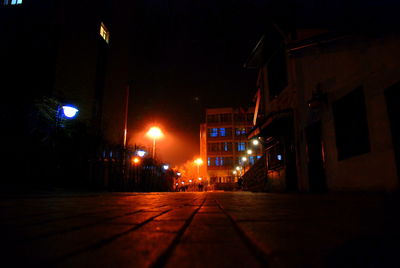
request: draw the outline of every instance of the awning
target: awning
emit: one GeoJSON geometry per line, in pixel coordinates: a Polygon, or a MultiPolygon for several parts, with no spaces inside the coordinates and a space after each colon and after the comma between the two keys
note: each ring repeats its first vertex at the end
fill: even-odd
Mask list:
{"type": "Polygon", "coordinates": [[[291,109],[281,110],[283,111],[274,112],[270,113],[267,117],[251,129],[247,136],[248,140],[257,137],[269,135],[268,134],[269,131],[271,136],[272,134],[276,132],[280,130],[279,129],[273,130],[274,124],[283,119],[290,118],[293,116],[293,110],[291,109]]]}

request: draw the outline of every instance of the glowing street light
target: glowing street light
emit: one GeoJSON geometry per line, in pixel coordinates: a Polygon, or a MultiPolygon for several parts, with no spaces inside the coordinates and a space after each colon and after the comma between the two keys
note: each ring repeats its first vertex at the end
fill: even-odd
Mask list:
{"type": "Polygon", "coordinates": [[[190,178],[189,182],[192,183],[192,180],[190,178]]]}
{"type": "Polygon", "coordinates": [[[156,139],[162,137],[163,134],[160,128],[156,127],[151,127],[147,133],[147,135],[151,137],[153,140],[153,150],[152,154],[153,160],[155,157],[156,143],[156,139]]]}
{"type": "Polygon", "coordinates": [[[241,158],[243,162],[246,162],[247,161],[247,157],[244,156],[241,158]]]}
{"type": "Polygon", "coordinates": [[[176,173],[177,176],[181,176],[181,173],[179,172],[176,173]]]}
{"type": "Polygon", "coordinates": [[[163,169],[166,170],[170,169],[169,168],[169,165],[165,164],[164,166],[163,164],[163,169]]]}
{"type": "Polygon", "coordinates": [[[197,179],[200,181],[202,181],[202,178],[200,177],[197,179]]]}
{"type": "Polygon", "coordinates": [[[232,172],[235,176],[237,173],[237,171],[235,170],[232,172]]]}
{"type": "Polygon", "coordinates": [[[252,141],[253,145],[258,145],[259,143],[260,142],[256,139],[253,139],[252,141]]]}
{"type": "Polygon", "coordinates": [[[250,149],[248,149],[247,152],[248,155],[250,155],[254,152],[250,149]]]}
{"type": "Polygon", "coordinates": [[[144,157],[146,153],[147,152],[143,150],[139,150],[138,149],[137,154],[139,157],[144,157]]]}
{"type": "Polygon", "coordinates": [[[140,163],[140,159],[138,157],[134,157],[132,160],[132,162],[135,166],[136,165],[140,163]]]}
{"type": "Polygon", "coordinates": [[[71,119],[75,117],[79,111],[76,107],[68,105],[64,105],[66,106],[62,106],[62,110],[65,117],[69,119],[71,119]]]}

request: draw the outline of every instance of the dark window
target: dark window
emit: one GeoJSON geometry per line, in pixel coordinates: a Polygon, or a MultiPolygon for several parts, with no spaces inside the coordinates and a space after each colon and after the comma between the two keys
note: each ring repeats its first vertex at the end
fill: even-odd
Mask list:
{"type": "Polygon", "coordinates": [[[211,152],[219,152],[219,143],[208,143],[208,151],[211,152]]]}
{"type": "Polygon", "coordinates": [[[221,114],[221,122],[228,123],[230,123],[232,121],[232,117],[231,114],[221,114]]]}
{"type": "Polygon", "coordinates": [[[288,78],[286,60],[286,54],[284,49],[281,49],[271,57],[270,61],[267,66],[268,70],[267,75],[268,79],[269,95],[271,99],[279,95],[284,88],[288,85],[288,78]]]}
{"type": "Polygon", "coordinates": [[[247,120],[248,122],[252,122],[254,117],[254,114],[252,113],[248,113],[247,116],[247,120]]]}
{"type": "Polygon", "coordinates": [[[232,135],[232,128],[226,128],[226,137],[231,137],[232,135]]]}
{"type": "Polygon", "coordinates": [[[222,158],[224,159],[223,164],[224,162],[224,166],[232,166],[233,164],[233,157],[226,157],[222,158]]]}
{"type": "Polygon", "coordinates": [[[216,164],[216,158],[214,157],[210,157],[208,162],[209,166],[215,166],[216,164]]]}
{"type": "Polygon", "coordinates": [[[219,121],[219,117],[216,113],[215,115],[207,115],[207,123],[218,123],[219,121]]]}
{"type": "Polygon", "coordinates": [[[237,122],[245,122],[246,120],[246,114],[244,113],[237,113],[239,114],[234,114],[234,121],[237,122]]]}
{"type": "Polygon", "coordinates": [[[342,160],[369,152],[370,150],[370,145],[367,119],[364,93],[362,87],[358,87],[352,92],[333,103],[333,110],[337,149],[338,153],[338,160],[342,160]]]}

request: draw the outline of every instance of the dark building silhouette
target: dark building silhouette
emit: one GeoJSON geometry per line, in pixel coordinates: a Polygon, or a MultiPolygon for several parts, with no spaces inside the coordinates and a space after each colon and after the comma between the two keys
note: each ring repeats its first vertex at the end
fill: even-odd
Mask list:
{"type": "MultiPolygon", "coordinates": [[[[396,103],[399,99],[399,89],[400,73],[399,55],[400,36],[389,28],[368,29],[364,31],[321,29],[296,29],[288,32],[276,25],[271,25],[268,30],[251,54],[246,64],[246,68],[258,68],[259,74],[257,85],[260,91],[261,107],[258,112],[263,115],[249,134],[248,138],[261,137],[266,148],[263,168],[267,170],[256,190],[279,191],[312,191],[317,192],[329,190],[380,190],[393,191],[399,187],[399,170],[398,127],[400,123],[396,103]]],[[[254,178],[244,177],[251,185],[254,178]]]]}
{"type": "Polygon", "coordinates": [[[123,132],[125,93],[128,82],[128,62],[129,48],[128,35],[131,7],[121,1],[102,0],[96,1],[92,0],[76,2],[61,0],[54,1],[46,0],[0,0],[0,54],[1,64],[0,87],[2,92],[1,105],[1,120],[6,129],[2,133],[2,145],[7,169],[12,171],[10,179],[3,178],[3,183],[14,184],[25,182],[32,183],[32,177],[47,184],[58,176],[68,177],[70,181],[84,169],[89,157],[94,157],[104,143],[121,143],[123,132]],[[75,105],[79,110],[78,118],[72,120],[59,120],[59,106],[65,104],[75,105]],[[59,159],[55,162],[54,151],[57,151],[59,159]],[[64,165],[65,170],[56,169],[64,165]]]}

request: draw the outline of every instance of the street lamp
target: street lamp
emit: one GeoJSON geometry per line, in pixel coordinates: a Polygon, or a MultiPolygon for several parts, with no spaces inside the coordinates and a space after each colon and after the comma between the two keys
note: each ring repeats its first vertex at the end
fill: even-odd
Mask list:
{"type": "Polygon", "coordinates": [[[62,106],[62,108],[63,114],[66,118],[71,119],[75,117],[79,111],[76,107],[69,105],[66,105],[62,106]]]}
{"type": "Polygon", "coordinates": [[[134,157],[132,160],[132,162],[135,166],[136,165],[140,163],[140,159],[138,157],[134,157]]]}
{"type": "Polygon", "coordinates": [[[258,145],[259,143],[260,142],[256,139],[253,139],[252,141],[253,145],[258,145]]]}
{"type": "Polygon", "coordinates": [[[139,150],[135,153],[140,157],[144,157],[146,153],[147,152],[143,150],[139,150]]]}
{"type": "Polygon", "coordinates": [[[199,170],[200,165],[204,164],[203,163],[203,160],[201,158],[197,158],[194,162],[197,166],[197,176],[200,177],[199,170]]]}
{"type": "Polygon", "coordinates": [[[161,137],[163,134],[159,127],[151,127],[147,133],[147,135],[151,137],[153,140],[153,150],[152,155],[153,159],[155,159],[156,141],[156,139],[161,137]]]}

